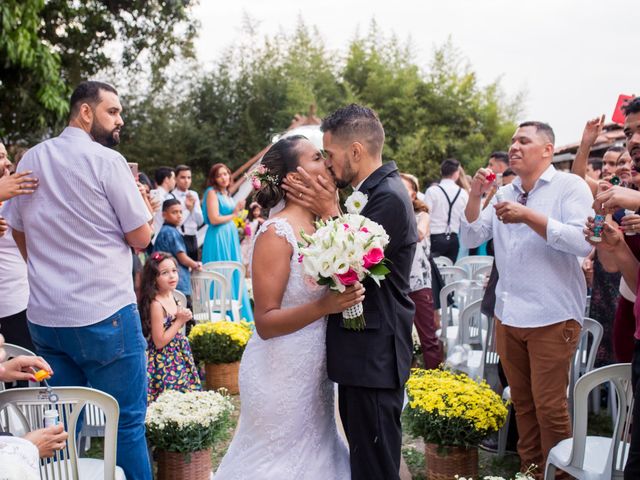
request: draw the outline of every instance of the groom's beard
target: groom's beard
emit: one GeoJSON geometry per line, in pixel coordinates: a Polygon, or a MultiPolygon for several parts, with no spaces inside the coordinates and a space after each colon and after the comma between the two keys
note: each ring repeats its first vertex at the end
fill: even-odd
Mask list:
{"type": "Polygon", "coordinates": [[[329,170],[335,181],[337,188],[342,189],[347,188],[352,182],[355,177],[355,173],[352,169],[349,159],[345,159],[342,175],[342,178],[338,178],[333,169],[331,167],[329,170]]]}

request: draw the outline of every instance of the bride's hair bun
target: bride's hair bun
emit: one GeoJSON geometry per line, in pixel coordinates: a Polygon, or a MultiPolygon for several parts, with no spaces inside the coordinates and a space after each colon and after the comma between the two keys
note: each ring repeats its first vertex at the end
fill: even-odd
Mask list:
{"type": "Polygon", "coordinates": [[[287,174],[294,171],[298,165],[298,159],[297,144],[302,140],[306,140],[306,136],[296,135],[287,138],[283,138],[273,144],[261,160],[261,164],[266,169],[266,173],[260,183],[260,187],[255,194],[255,200],[264,208],[268,209],[272,208],[285,197],[285,192],[281,187],[282,182],[287,174]]]}

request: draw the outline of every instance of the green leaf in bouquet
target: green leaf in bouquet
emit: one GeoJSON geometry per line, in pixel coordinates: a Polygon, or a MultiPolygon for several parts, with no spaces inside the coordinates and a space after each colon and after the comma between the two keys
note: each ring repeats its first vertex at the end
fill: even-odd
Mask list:
{"type": "Polygon", "coordinates": [[[391,269],[387,268],[382,262],[370,268],[369,269],[370,274],[371,272],[372,277],[383,277],[380,279],[383,279],[385,275],[389,274],[391,269]]]}

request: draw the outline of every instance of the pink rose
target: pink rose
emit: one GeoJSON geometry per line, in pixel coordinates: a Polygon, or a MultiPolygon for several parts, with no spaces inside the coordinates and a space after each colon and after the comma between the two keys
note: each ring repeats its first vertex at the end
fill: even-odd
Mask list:
{"type": "Polygon", "coordinates": [[[378,248],[373,248],[367,252],[363,257],[363,264],[364,268],[368,269],[373,266],[379,264],[384,258],[384,253],[382,249],[378,248]]]}
{"type": "Polygon", "coordinates": [[[254,190],[259,190],[261,187],[261,182],[258,178],[254,177],[252,180],[252,186],[254,190]]]}
{"type": "Polygon", "coordinates": [[[244,229],[245,236],[249,237],[250,235],[251,237],[252,233],[250,225],[246,225],[244,229]]]}
{"type": "Polygon", "coordinates": [[[360,228],[360,231],[366,233],[368,233],[369,232],[367,228],[363,226],[363,227],[360,228]]]}
{"type": "Polygon", "coordinates": [[[350,268],[346,273],[342,274],[336,274],[336,276],[339,280],[344,286],[350,286],[354,284],[358,281],[358,276],[357,274],[354,270],[350,268]]]}
{"type": "Polygon", "coordinates": [[[344,230],[349,230],[350,228],[349,224],[345,223],[343,224],[344,230]]]}
{"type": "Polygon", "coordinates": [[[301,254],[299,254],[298,257],[298,263],[302,263],[303,261],[304,256],[301,254]]]}

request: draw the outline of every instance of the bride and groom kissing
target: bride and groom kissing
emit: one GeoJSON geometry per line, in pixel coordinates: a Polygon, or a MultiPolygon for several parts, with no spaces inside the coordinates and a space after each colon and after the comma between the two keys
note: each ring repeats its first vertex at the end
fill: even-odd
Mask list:
{"type": "Polygon", "coordinates": [[[240,368],[241,413],[235,436],[214,478],[218,480],[239,479],[398,480],[401,450],[401,416],[405,383],[409,375],[412,351],[411,334],[414,305],[408,296],[410,271],[417,239],[416,224],[411,204],[394,162],[382,163],[384,128],[373,110],[352,103],[328,116],[322,123],[324,153],[302,136],[287,137],[274,144],[261,160],[266,171],[255,199],[266,209],[284,203],[283,209],[264,223],[255,238],[252,263],[256,332],[245,349],[240,368]],[[385,252],[391,271],[379,288],[371,279],[351,286],[342,294],[309,282],[297,257],[301,231],[312,235],[316,218],[329,218],[340,213],[335,189],[350,186],[368,196],[361,214],[383,226],[391,240],[385,252]],[[360,332],[342,326],[342,311],[362,301],[367,326],[360,332]],[[338,433],[334,412],[334,382],[338,384],[339,411],[349,447],[338,433]]]}

